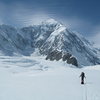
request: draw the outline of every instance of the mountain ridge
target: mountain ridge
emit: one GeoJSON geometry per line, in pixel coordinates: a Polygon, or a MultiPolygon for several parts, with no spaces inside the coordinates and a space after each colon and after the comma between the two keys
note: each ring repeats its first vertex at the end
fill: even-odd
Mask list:
{"type": "Polygon", "coordinates": [[[43,22],[39,25],[35,25],[27,27],[25,27],[18,29],[8,25],[0,25],[0,51],[1,51],[6,55],[13,56],[14,53],[18,53],[22,55],[29,56],[33,53],[34,53],[36,49],[38,49],[41,55],[46,55],[50,52],[54,50],[60,50],[63,52],[68,52],[75,56],[80,64],[81,65],[91,65],[100,64],[100,60],[97,53],[97,49],[93,48],[92,44],[87,40],[83,37],[74,32],[73,32],[66,27],[62,24],[53,19],[50,19],[43,22]]]}

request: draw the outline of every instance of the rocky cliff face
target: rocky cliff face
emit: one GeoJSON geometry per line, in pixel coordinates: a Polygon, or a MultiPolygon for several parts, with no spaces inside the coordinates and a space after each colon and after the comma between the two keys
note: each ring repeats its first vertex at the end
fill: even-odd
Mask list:
{"type": "Polygon", "coordinates": [[[78,67],[79,67],[78,64],[78,62],[76,58],[74,57],[69,53],[65,53],[61,51],[53,50],[55,51],[53,51],[49,53],[48,54],[46,58],[47,61],[48,59],[52,61],[57,60],[55,61],[63,60],[61,61],[66,61],[66,63],[74,65],[78,67]]]}
{"type": "Polygon", "coordinates": [[[63,52],[69,53],[75,57],[80,65],[91,65],[100,63],[100,59],[98,58],[97,49],[93,48],[92,44],[87,40],[81,36],[76,33],[73,32],[69,30],[63,25],[53,19],[48,19],[50,20],[45,21],[39,25],[30,26],[28,27],[24,27],[20,29],[15,28],[11,26],[5,25],[1,25],[0,28],[0,51],[5,55],[13,56],[15,52],[22,55],[29,56],[38,49],[40,53],[40,54],[44,55],[48,55],[51,51],[57,50],[63,52]]]}

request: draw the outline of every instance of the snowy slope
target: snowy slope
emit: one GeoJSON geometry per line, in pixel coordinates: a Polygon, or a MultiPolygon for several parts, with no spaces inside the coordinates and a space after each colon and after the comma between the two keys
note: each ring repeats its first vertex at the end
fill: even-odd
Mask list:
{"type": "Polygon", "coordinates": [[[38,50],[39,53],[43,55],[47,55],[50,52],[55,50],[59,50],[63,52],[68,52],[70,53],[77,58],[79,65],[83,66],[86,65],[93,65],[100,64],[100,59],[98,56],[98,52],[100,52],[100,51],[94,48],[90,42],[83,37],[78,34],[75,32],[73,32],[66,28],[65,26],[58,22],[53,19],[50,19],[43,22],[39,25],[35,25],[27,27],[25,27],[18,29],[8,25],[0,25],[0,54],[3,55],[1,54],[8,56],[12,56],[17,54],[20,55],[29,56],[33,54],[34,52],[38,50]]]}
{"type": "Polygon", "coordinates": [[[2,56],[1,58],[0,56],[0,100],[96,100],[100,100],[100,66],[88,66],[84,68],[80,69],[72,67],[69,67],[69,65],[67,65],[61,62],[59,62],[53,61],[55,62],[49,61],[45,61],[43,57],[37,57],[14,57],[16,58],[2,56]],[[86,74],[86,84],[82,86],[80,83],[79,75],[83,70],[86,74]]]}

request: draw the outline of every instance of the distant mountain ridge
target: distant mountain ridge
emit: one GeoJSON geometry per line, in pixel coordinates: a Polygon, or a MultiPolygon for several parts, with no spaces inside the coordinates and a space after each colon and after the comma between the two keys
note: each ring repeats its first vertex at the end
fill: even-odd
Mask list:
{"type": "Polygon", "coordinates": [[[5,55],[13,56],[15,52],[22,55],[29,56],[37,50],[39,50],[39,53],[42,55],[46,55],[50,52],[54,50],[58,50],[64,52],[68,52],[77,58],[77,59],[81,66],[82,65],[91,65],[100,64],[100,59],[98,56],[97,49],[94,48],[90,42],[83,37],[69,30],[63,25],[53,19],[50,19],[43,22],[39,25],[35,25],[27,27],[25,27],[18,29],[8,25],[0,25],[0,51],[5,55]]]}

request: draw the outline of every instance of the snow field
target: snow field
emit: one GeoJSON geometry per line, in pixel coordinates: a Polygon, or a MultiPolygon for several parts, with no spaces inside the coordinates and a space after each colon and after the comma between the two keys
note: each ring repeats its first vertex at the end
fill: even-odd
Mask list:
{"type": "Polygon", "coordinates": [[[88,66],[84,68],[80,69],[76,68],[66,64],[61,61],[60,62],[52,61],[54,62],[44,60],[44,58],[42,57],[1,57],[0,60],[0,100],[87,100],[100,100],[100,65],[96,66],[88,66]],[[79,76],[82,71],[84,71],[86,74],[86,84],[81,86],[79,76]],[[87,99],[86,97],[87,94],[87,99]]]}

